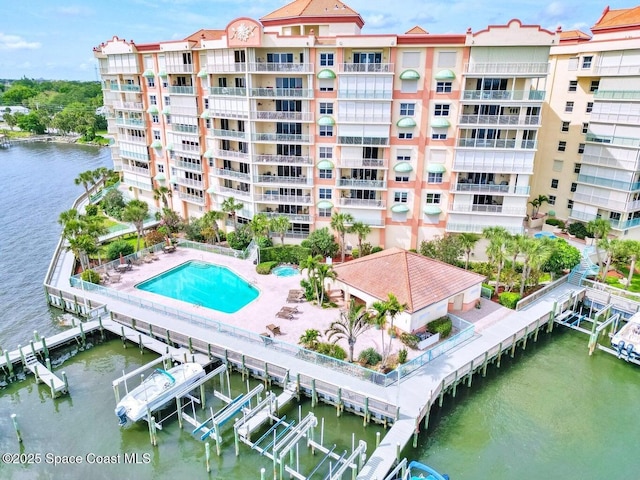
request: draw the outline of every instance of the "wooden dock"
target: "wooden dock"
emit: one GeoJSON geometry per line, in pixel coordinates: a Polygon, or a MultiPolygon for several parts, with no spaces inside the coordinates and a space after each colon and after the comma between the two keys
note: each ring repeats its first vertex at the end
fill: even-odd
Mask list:
{"type": "Polygon", "coordinates": [[[68,392],[68,384],[57,376],[46,366],[40,363],[31,352],[24,354],[24,350],[21,350],[26,362],[26,366],[35,376],[37,383],[43,383],[50,388],[52,397],[55,398],[60,395],[68,392]]]}

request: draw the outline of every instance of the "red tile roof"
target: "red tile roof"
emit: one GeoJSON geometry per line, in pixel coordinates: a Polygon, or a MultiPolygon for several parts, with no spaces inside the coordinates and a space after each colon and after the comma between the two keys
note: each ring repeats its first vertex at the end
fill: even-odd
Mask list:
{"type": "Polygon", "coordinates": [[[400,302],[408,305],[407,311],[411,313],[460,293],[469,288],[482,282],[486,277],[415,253],[396,248],[391,248],[378,253],[348,262],[334,267],[340,281],[381,300],[386,300],[389,293],[394,293],[400,302]]]}
{"type": "Polygon", "coordinates": [[[607,7],[604,11],[602,16],[592,28],[592,31],[595,30],[634,26],[640,26],[640,6],[631,8],[611,10],[607,7]]]}
{"type": "Polygon", "coordinates": [[[588,40],[592,37],[588,34],[579,30],[569,30],[560,32],[560,41],[579,40],[588,40]]]}
{"type": "Polygon", "coordinates": [[[360,16],[360,14],[338,0],[294,0],[294,1],[272,12],[261,18],[261,20],[268,20],[285,19],[295,17],[340,16],[360,16]]]}
{"type": "Polygon", "coordinates": [[[428,32],[426,30],[419,26],[415,26],[408,31],[404,33],[407,34],[428,34],[428,32]]]}
{"type": "Polygon", "coordinates": [[[225,30],[214,30],[202,29],[183,39],[187,41],[192,41],[196,42],[202,40],[218,40],[222,38],[225,34],[225,30]]]}

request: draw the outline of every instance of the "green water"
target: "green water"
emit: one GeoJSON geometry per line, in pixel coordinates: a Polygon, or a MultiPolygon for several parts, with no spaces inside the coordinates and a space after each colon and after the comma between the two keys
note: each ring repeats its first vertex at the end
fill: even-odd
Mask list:
{"type": "Polygon", "coordinates": [[[490,368],[485,379],[475,377],[471,388],[460,386],[456,398],[446,397],[443,407],[432,411],[429,430],[420,435],[418,448],[404,453],[451,475],[452,480],[475,479],[508,480],[561,479],[567,480],[612,479],[640,479],[637,439],[640,430],[640,368],[598,351],[592,358],[587,355],[587,337],[582,334],[560,330],[536,344],[528,343],[526,352],[519,352],[514,360],[503,360],[501,369],[490,368]]]}

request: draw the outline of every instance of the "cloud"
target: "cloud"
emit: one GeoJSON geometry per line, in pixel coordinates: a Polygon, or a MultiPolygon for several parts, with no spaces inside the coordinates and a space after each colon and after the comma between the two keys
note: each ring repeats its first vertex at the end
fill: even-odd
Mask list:
{"type": "Polygon", "coordinates": [[[0,32],[0,50],[11,50],[34,49],[38,49],[42,46],[40,42],[28,42],[20,36],[14,35],[10,35],[0,32]]]}
{"type": "Polygon", "coordinates": [[[63,6],[55,8],[56,13],[68,16],[89,16],[94,14],[93,10],[84,6],[63,6]]]}

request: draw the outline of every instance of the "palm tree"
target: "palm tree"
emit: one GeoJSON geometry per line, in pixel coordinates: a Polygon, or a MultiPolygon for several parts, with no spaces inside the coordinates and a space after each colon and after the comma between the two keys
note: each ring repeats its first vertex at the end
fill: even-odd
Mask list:
{"type": "Polygon", "coordinates": [[[314,291],[314,295],[317,301],[318,295],[317,270],[320,264],[320,260],[323,258],[320,255],[314,256],[309,255],[306,259],[303,259],[300,263],[300,271],[302,272],[306,270],[307,274],[307,279],[314,291]]]}
{"type": "Polygon", "coordinates": [[[624,242],[626,250],[630,260],[630,264],[629,271],[626,284],[624,289],[628,290],[631,284],[632,279],[635,272],[635,267],[637,259],[640,254],[640,242],[635,240],[628,240],[624,242]]]}
{"type": "Polygon", "coordinates": [[[165,186],[159,186],[153,190],[153,196],[154,200],[161,200],[164,208],[168,208],[169,206],[168,200],[172,195],[171,189],[165,186]]]}
{"type": "Polygon", "coordinates": [[[92,171],[92,175],[94,180],[94,184],[98,183],[107,179],[113,172],[113,171],[105,167],[100,167],[92,171]]]}
{"type": "Polygon", "coordinates": [[[393,329],[393,324],[396,317],[408,308],[408,304],[401,304],[397,298],[393,293],[388,293],[388,297],[386,301],[378,301],[373,304],[374,313],[372,317],[372,322],[382,330],[382,365],[386,367],[386,362],[391,350],[391,345],[392,339],[390,336],[388,348],[385,348],[384,335],[385,326],[388,318],[390,325],[389,329],[393,329]]]}
{"type": "Polygon", "coordinates": [[[253,217],[249,224],[249,227],[253,235],[254,239],[261,237],[269,237],[269,218],[263,213],[259,213],[253,217]]]}
{"type": "Polygon", "coordinates": [[[88,256],[97,253],[98,249],[97,242],[92,236],[86,234],[82,234],[68,239],[69,244],[68,248],[80,262],[82,270],[88,269],[89,263],[88,256]]]}
{"type": "Polygon", "coordinates": [[[270,230],[280,235],[282,245],[284,245],[284,240],[286,232],[289,230],[291,222],[290,222],[289,218],[283,215],[279,215],[270,219],[269,226],[270,230]]]}
{"type": "Polygon", "coordinates": [[[355,221],[352,225],[348,231],[357,235],[358,241],[359,255],[362,256],[362,246],[363,242],[366,238],[371,232],[371,228],[369,225],[359,221],[355,221]]]}
{"type": "Polygon", "coordinates": [[[377,301],[372,304],[372,311],[369,318],[371,322],[375,327],[381,331],[381,345],[383,360],[383,366],[385,361],[385,330],[387,321],[388,311],[387,307],[386,302],[382,301],[377,301]]]}
{"type": "Polygon", "coordinates": [[[344,339],[347,341],[349,348],[349,361],[353,363],[354,348],[358,337],[370,328],[369,315],[364,304],[357,304],[352,297],[347,311],[341,310],[339,319],[332,322],[329,327],[325,332],[328,341],[335,343],[339,340],[344,339]]]}
{"type": "Polygon", "coordinates": [[[552,240],[548,239],[540,239],[540,240],[529,237],[524,237],[521,241],[521,249],[523,256],[523,265],[520,286],[520,296],[523,296],[526,284],[532,270],[542,265],[546,262],[553,252],[551,244],[552,240]]]}
{"type": "Polygon", "coordinates": [[[594,236],[595,240],[596,249],[596,253],[598,265],[602,265],[601,264],[600,252],[598,246],[598,240],[606,238],[611,229],[611,224],[605,219],[601,218],[597,218],[587,223],[586,228],[588,232],[594,236]]]}
{"type": "Polygon", "coordinates": [[[606,255],[604,263],[605,264],[600,273],[600,279],[604,281],[610,268],[611,263],[620,259],[620,257],[627,257],[632,254],[626,241],[623,242],[617,239],[610,239],[605,238],[598,241],[598,247],[605,251],[606,255]]]}
{"type": "MultiPolygon", "coordinates": [[[[388,315],[390,319],[390,329],[393,329],[394,325],[394,321],[396,317],[405,311],[409,306],[405,303],[401,304],[397,298],[393,293],[388,293],[388,298],[386,302],[386,307],[388,315]]],[[[391,343],[392,339],[390,335],[388,350],[386,351],[388,356],[391,352],[391,343]]]]}
{"type": "Polygon", "coordinates": [[[135,199],[129,202],[125,207],[122,213],[122,219],[133,224],[136,230],[137,236],[137,246],[136,250],[140,251],[140,237],[142,236],[144,225],[144,221],[148,214],[148,205],[146,202],[135,199]]]}
{"type": "Polygon", "coordinates": [[[228,214],[232,219],[233,223],[234,231],[237,230],[237,217],[236,212],[244,207],[244,204],[240,202],[236,202],[235,198],[229,197],[224,200],[221,206],[222,211],[228,214]]]}
{"type": "Polygon", "coordinates": [[[460,243],[464,250],[466,256],[465,261],[465,270],[468,270],[468,267],[470,259],[470,255],[475,246],[480,239],[481,238],[478,234],[465,232],[458,235],[460,243]]]}
{"type": "Polygon", "coordinates": [[[311,350],[315,350],[318,344],[318,340],[320,336],[320,332],[315,329],[308,329],[299,337],[299,343],[305,348],[311,350]]]}
{"type": "Polygon", "coordinates": [[[548,203],[549,200],[547,196],[543,195],[539,195],[539,196],[528,203],[532,205],[532,218],[536,218],[538,214],[539,209],[542,205],[544,203],[548,203]]]}
{"type": "Polygon", "coordinates": [[[505,253],[504,248],[510,234],[504,227],[496,226],[494,227],[488,227],[483,230],[483,234],[489,241],[486,251],[487,255],[489,258],[490,262],[494,264],[497,270],[496,281],[496,291],[497,293],[500,283],[500,277],[504,262],[504,257],[505,253]]]}
{"type": "Polygon", "coordinates": [[[354,219],[352,215],[348,213],[334,213],[331,218],[330,226],[339,236],[340,240],[341,252],[341,262],[344,263],[345,259],[345,235],[349,230],[348,223],[353,223],[354,219]]]}
{"type": "Polygon", "coordinates": [[[89,198],[89,185],[93,185],[94,177],[92,171],[86,171],[79,174],[74,180],[76,185],[82,185],[85,191],[87,198],[89,198]]]}
{"type": "Polygon", "coordinates": [[[319,294],[318,303],[321,307],[324,303],[325,289],[325,281],[331,279],[329,280],[334,280],[338,277],[332,265],[329,265],[324,263],[320,263],[317,268],[316,271],[317,282],[319,290],[319,294]]]}
{"type": "Polygon", "coordinates": [[[204,214],[201,220],[203,229],[203,233],[209,242],[215,238],[216,243],[220,243],[219,228],[218,221],[224,219],[224,213],[219,211],[211,210],[204,214]]]}

